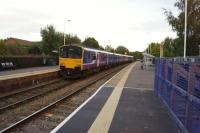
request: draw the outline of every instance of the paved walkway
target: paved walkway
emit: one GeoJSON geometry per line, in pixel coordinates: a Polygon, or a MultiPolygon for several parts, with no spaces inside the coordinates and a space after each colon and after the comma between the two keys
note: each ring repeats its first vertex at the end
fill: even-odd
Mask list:
{"type": "Polygon", "coordinates": [[[160,101],[154,94],[153,87],[154,76],[154,72],[150,71],[140,70],[140,63],[137,62],[136,64],[132,64],[128,66],[102,86],[99,90],[68,117],[59,125],[51,132],[66,133],[82,133],[86,132],[95,133],[104,133],[108,132],[115,133],[178,133],[179,131],[174,121],[172,120],[163,104],[160,101]]]}

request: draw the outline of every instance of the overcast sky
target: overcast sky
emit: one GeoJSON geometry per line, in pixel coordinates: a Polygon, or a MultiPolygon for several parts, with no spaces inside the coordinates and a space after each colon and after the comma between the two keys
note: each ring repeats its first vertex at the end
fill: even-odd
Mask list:
{"type": "Polygon", "coordinates": [[[171,27],[167,24],[166,18],[163,12],[162,8],[170,9],[175,13],[174,4],[176,0],[5,0],[1,1],[0,16],[0,38],[14,37],[23,39],[27,40],[36,41],[41,40],[40,29],[45,27],[47,25],[54,25],[57,30],[63,32],[64,30],[64,22],[66,26],[65,30],[67,34],[68,33],[72,33],[77,35],[83,41],[85,37],[92,37],[96,38],[100,45],[105,46],[108,44],[115,48],[119,45],[123,45],[127,47],[130,51],[135,51],[137,50],[142,51],[146,48],[148,43],[153,41],[158,42],[162,41],[166,36],[174,37],[177,35],[171,31],[171,27]],[[72,22],[66,22],[69,18],[72,22]]]}

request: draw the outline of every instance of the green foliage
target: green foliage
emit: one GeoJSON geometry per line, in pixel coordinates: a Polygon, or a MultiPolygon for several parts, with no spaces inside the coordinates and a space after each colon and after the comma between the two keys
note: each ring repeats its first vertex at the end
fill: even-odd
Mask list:
{"type": "Polygon", "coordinates": [[[107,45],[105,48],[105,51],[112,52],[113,52],[114,54],[115,50],[111,45],[107,45]]]}
{"type": "MultiPolygon", "coordinates": [[[[188,0],[188,14],[187,19],[188,17],[187,34],[187,56],[193,56],[198,55],[198,46],[200,43],[200,1],[198,0],[188,0]]],[[[169,23],[172,27],[173,31],[177,32],[178,37],[179,38],[175,39],[176,50],[184,48],[183,47],[184,28],[184,17],[185,19],[184,4],[185,0],[177,0],[175,4],[175,8],[176,6],[180,11],[179,15],[176,18],[171,11],[167,11],[165,8],[165,14],[169,23]],[[179,43],[183,42],[182,43],[182,44],[179,43]]],[[[179,52],[178,56],[182,56],[183,54],[182,53],[184,52],[179,52]],[[180,55],[181,53],[182,55],[180,55]]]]}
{"type": "Polygon", "coordinates": [[[0,56],[5,56],[6,54],[6,52],[5,41],[0,39],[0,56]]]}
{"type": "MultiPolygon", "coordinates": [[[[174,39],[168,37],[164,40],[163,44],[164,42],[164,57],[171,57],[182,56],[183,54],[183,39],[178,38],[174,39]]],[[[147,49],[148,52],[150,48],[150,54],[154,56],[159,57],[160,55],[160,45],[162,44],[156,43],[152,43],[148,46],[150,47],[147,49]]]]}
{"type": "Polygon", "coordinates": [[[164,41],[164,48],[163,46],[164,50],[164,57],[174,57],[175,55],[175,42],[174,44],[175,41],[174,40],[170,38],[166,38],[164,41]]]}
{"type": "Polygon", "coordinates": [[[87,37],[82,43],[83,46],[90,48],[99,49],[100,47],[98,41],[94,40],[96,39],[92,37],[87,37]]]}
{"type": "MultiPolygon", "coordinates": [[[[75,35],[67,34],[65,37],[65,41],[66,45],[71,44],[81,44],[81,40],[75,35]]],[[[62,40],[62,39],[61,38],[61,40],[62,40]]]]}
{"type": "MultiPolygon", "coordinates": [[[[48,26],[47,26],[43,29],[41,29],[42,42],[43,44],[42,51],[47,55],[53,55],[55,54],[51,51],[57,50],[58,52],[59,46],[60,46],[64,44],[64,38],[63,33],[59,32],[58,33],[52,25],[48,26]]],[[[81,44],[81,40],[75,35],[67,34],[65,34],[65,43],[66,45],[71,44],[81,44]]]]}
{"type": "Polygon", "coordinates": [[[183,47],[184,41],[182,38],[177,38],[175,39],[174,40],[174,46],[173,44],[174,48],[174,55],[177,56],[183,56],[184,46],[183,47]]]}
{"type": "Polygon", "coordinates": [[[149,45],[150,53],[150,54],[156,57],[159,57],[160,55],[160,44],[158,43],[152,43],[149,45]]]}
{"type": "Polygon", "coordinates": [[[103,46],[99,45],[99,50],[105,50],[103,46]]]}
{"type": "Polygon", "coordinates": [[[28,53],[28,48],[29,46],[28,45],[16,44],[9,44],[5,46],[6,48],[6,54],[9,55],[27,55],[28,53]]]}
{"type": "Polygon", "coordinates": [[[53,50],[58,50],[59,44],[59,35],[56,31],[54,27],[51,25],[49,26],[47,26],[43,29],[41,29],[41,33],[43,45],[42,49],[43,47],[43,52],[47,55],[51,55],[53,50]]]}
{"type": "Polygon", "coordinates": [[[33,42],[32,46],[30,43],[30,45],[26,44],[17,44],[19,43],[13,44],[5,44],[5,41],[7,40],[1,40],[0,38],[0,55],[3,56],[18,56],[31,55],[29,54],[34,55],[41,55],[42,53],[41,42],[33,42]]]}
{"type": "Polygon", "coordinates": [[[166,38],[164,42],[164,57],[169,57],[182,56],[183,54],[183,39],[175,38],[177,39],[167,38],[166,38]]]}
{"type": "Polygon", "coordinates": [[[115,50],[116,53],[121,54],[129,54],[129,51],[126,47],[122,46],[118,46],[115,50]]]}
{"type": "Polygon", "coordinates": [[[41,55],[42,54],[42,50],[40,44],[35,44],[31,45],[28,49],[28,54],[35,55],[41,55]]]}
{"type": "Polygon", "coordinates": [[[141,59],[143,58],[143,56],[142,52],[137,51],[135,52],[130,52],[129,55],[133,56],[134,60],[141,59]]]}

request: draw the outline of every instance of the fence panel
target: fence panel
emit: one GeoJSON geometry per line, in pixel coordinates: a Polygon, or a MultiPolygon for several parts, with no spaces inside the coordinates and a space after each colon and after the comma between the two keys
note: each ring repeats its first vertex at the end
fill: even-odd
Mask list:
{"type": "Polygon", "coordinates": [[[200,58],[198,57],[192,57],[194,58],[189,58],[185,59],[181,58],[165,59],[166,58],[157,59],[155,65],[156,63],[155,76],[154,86],[155,88],[155,93],[160,97],[163,102],[167,107],[169,111],[180,128],[182,133],[200,133],[200,58]]]}

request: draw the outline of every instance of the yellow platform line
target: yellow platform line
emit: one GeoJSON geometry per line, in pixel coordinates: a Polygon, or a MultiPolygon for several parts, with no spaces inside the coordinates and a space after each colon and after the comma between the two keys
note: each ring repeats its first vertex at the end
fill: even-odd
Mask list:
{"type": "Polygon", "coordinates": [[[107,133],[109,129],[115,112],[121,96],[122,91],[127,79],[128,79],[128,76],[132,69],[135,65],[136,63],[132,64],[131,64],[127,70],[126,70],[124,74],[121,78],[121,79],[116,86],[113,91],[111,95],[108,99],[107,101],[101,110],[94,122],[91,126],[89,130],[88,129],[88,133],[107,133]]]}

